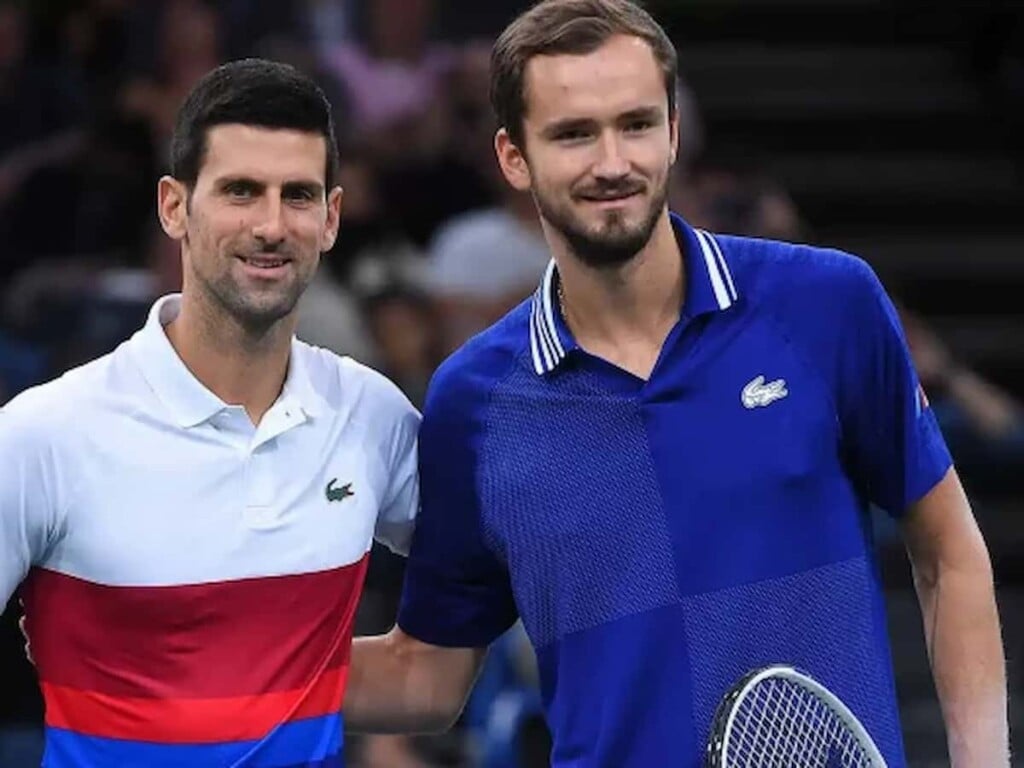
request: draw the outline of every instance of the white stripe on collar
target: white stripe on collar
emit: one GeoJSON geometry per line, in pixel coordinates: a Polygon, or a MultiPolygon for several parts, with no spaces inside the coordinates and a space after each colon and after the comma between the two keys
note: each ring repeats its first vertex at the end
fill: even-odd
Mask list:
{"type": "Polygon", "coordinates": [[[705,231],[698,229],[693,229],[700,245],[716,299],[720,309],[726,309],[732,305],[738,297],[727,265],[714,237],[705,231]]]}
{"type": "Polygon", "coordinates": [[[530,329],[531,352],[535,371],[540,375],[551,372],[559,364],[566,354],[559,338],[552,305],[552,296],[554,288],[555,264],[553,259],[549,262],[540,285],[534,295],[531,308],[530,329]]]}
{"type": "MultiPolygon", "coordinates": [[[[553,258],[546,269],[540,285],[533,295],[529,325],[531,354],[534,370],[539,375],[547,374],[554,370],[567,355],[559,336],[555,318],[554,301],[556,270],[553,258]]],[[[714,236],[702,230],[694,229],[706,266],[712,288],[720,309],[727,309],[737,300],[738,296],[729,267],[714,236]]]]}

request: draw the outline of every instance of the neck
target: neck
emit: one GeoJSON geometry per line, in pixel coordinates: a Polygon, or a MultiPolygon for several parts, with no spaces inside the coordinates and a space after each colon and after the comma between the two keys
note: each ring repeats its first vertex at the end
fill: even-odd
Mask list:
{"type": "Polygon", "coordinates": [[[566,321],[577,340],[585,349],[590,345],[616,347],[647,342],[659,348],[673,326],[678,320],[684,294],[684,274],[680,250],[666,212],[659,221],[646,246],[633,258],[620,266],[605,269],[588,266],[568,250],[564,243],[554,250],[563,297],[563,311],[566,321]]]}
{"type": "Polygon", "coordinates": [[[165,328],[169,341],[185,365],[200,382],[227,404],[243,406],[254,424],[258,424],[280,394],[287,374],[292,336],[297,321],[294,315],[277,322],[263,332],[255,332],[244,327],[224,311],[218,311],[192,293],[183,294],[180,314],[165,328]]]}

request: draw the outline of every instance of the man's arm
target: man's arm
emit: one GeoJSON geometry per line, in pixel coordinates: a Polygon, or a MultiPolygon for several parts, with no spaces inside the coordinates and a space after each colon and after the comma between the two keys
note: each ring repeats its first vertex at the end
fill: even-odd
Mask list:
{"type": "MultiPolygon", "coordinates": [[[[844,308],[835,320],[833,384],[843,432],[844,451],[853,481],[867,498],[901,522],[921,605],[930,660],[945,721],[953,768],[995,768],[1008,765],[1005,674],[989,557],[952,463],[952,457],[918,379],[896,309],[875,274],[865,263],[857,259],[838,262],[830,301],[844,308]]],[[[829,333],[832,326],[820,324],[829,333]]]]}
{"type": "Polygon", "coordinates": [[[404,586],[395,629],[383,636],[356,639],[353,645],[347,691],[343,706],[346,723],[355,730],[384,732],[444,730],[459,716],[489,644],[514,624],[518,616],[506,565],[487,542],[478,490],[479,459],[477,449],[490,388],[478,386],[482,376],[466,370],[465,356],[458,353],[440,366],[428,390],[418,441],[420,504],[406,567],[404,586]]]}
{"type": "Polygon", "coordinates": [[[460,715],[486,654],[485,648],[448,648],[423,642],[407,634],[397,626],[385,635],[355,638],[352,650],[351,672],[343,705],[346,726],[355,732],[430,732],[447,730],[460,715]]]}
{"type": "Polygon", "coordinates": [[[902,525],[922,614],[929,657],[947,731],[950,760],[953,768],[996,768],[1009,765],[1009,755],[1005,666],[989,555],[955,470],[951,468],[937,486],[910,507],[902,525]]]}

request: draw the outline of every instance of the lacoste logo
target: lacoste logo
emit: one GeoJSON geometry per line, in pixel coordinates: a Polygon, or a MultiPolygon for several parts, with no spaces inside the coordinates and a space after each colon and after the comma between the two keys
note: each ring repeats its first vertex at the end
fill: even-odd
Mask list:
{"type": "Polygon", "coordinates": [[[339,487],[335,487],[335,483],[337,482],[337,478],[333,478],[327,485],[325,491],[326,498],[328,502],[342,501],[345,499],[354,495],[351,482],[345,484],[339,487]]]}
{"type": "Polygon", "coordinates": [[[776,401],[786,397],[788,393],[785,380],[781,378],[766,384],[764,375],[759,375],[744,387],[741,394],[741,400],[745,408],[750,409],[767,406],[776,401]]]}

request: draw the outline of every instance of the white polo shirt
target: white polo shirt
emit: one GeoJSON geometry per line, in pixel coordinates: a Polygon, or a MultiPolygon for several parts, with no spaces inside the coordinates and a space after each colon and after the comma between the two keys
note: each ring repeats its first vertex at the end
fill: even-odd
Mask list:
{"type": "Polygon", "coordinates": [[[381,375],[348,359],[294,340],[285,389],[256,427],[241,406],[227,405],[195,379],[174,351],[162,329],[179,311],[180,297],[168,296],[155,303],[145,327],[114,352],[16,398],[0,411],[0,605],[22,583],[32,647],[47,708],[48,766],[249,766],[334,765],[341,755],[340,706],[346,680],[353,619],[373,537],[404,553],[417,509],[416,442],[419,414],[395,386],[381,375]]]}

